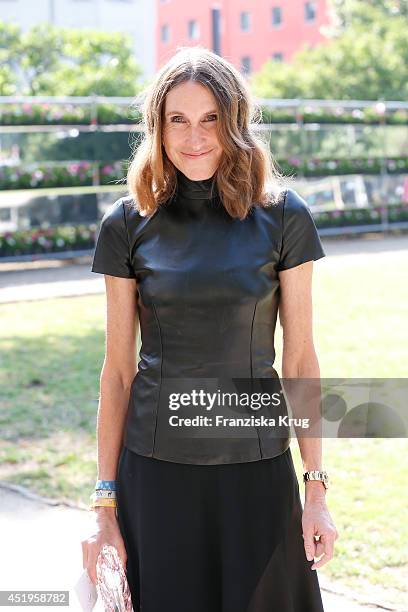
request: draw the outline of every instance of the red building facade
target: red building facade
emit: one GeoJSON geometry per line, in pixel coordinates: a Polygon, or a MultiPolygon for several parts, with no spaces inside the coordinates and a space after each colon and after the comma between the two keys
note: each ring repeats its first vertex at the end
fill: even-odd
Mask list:
{"type": "Polygon", "coordinates": [[[326,39],[320,31],[321,26],[329,24],[330,20],[326,0],[218,0],[201,0],[194,2],[187,0],[156,0],[158,25],[156,57],[157,61],[157,69],[169,59],[176,51],[178,46],[188,46],[201,45],[214,51],[231,62],[245,74],[250,74],[259,70],[267,60],[273,59],[280,61],[290,61],[293,55],[305,45],[314,46],[324,43],[326,39]]]}

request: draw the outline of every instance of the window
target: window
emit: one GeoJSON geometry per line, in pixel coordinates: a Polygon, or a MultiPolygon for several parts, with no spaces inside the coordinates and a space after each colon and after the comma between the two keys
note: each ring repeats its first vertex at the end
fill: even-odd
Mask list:
{"type": "Polygon", "coordinates": [[[0,208],[0,222],[5,222],[10,221],[12,220],[11,209],[12,208],[0,208]]]}
{"type": "Polygon", "coordinates": [[[170,36],[170,32],[168,24],[164,24],[161,28],[161,40],[164,44],[165,43],[169,42],[170,36]]]}
{"type": "Polygon", "coordinates": [[[305,22],[314,22],[317,14],[316,4],[317,3],[309,1],[311,2],[305,2],[304,7],[304,14],[305,22]]]}
{"type": "Polygon", "coordinates": [[[250,56],[245,56],[241,58],[241,72],[245,74],[249,74],[250,73],[252,69],[251,64],[251,60],[250,56]]]}
{"type": "Polygon", "coordinates": [[[282,21],[282,10],[280,6],[275,6],[273,7],[272,8],[272,14],[271,12],[272,18],[272,25],[275,27],[281,25],[282,21]]]}
{"type": "Polygon", "coordinates": [[[200,36],[199,25],[197,21],[195,20],[191,20],[189,21],[188,22],[188,35],[189,39],[198,39],[200,36]]]}
{"type": "Polygon", "coordinates": [[[212,49],[215,54],[221,55],[221,37],[222,31],[221,16],[221,12],[219,8],[211,9],[212,38],[212,49]]]}
{"type": "Polygon", "coordinates": [[[245,32],[250,31],[250,13],[248,12],[241,12],[240,15],[240,27],[241,31],[245,32]]]}
{"type": "Polygon", "coordinates": [[[283,60],[283,53],[281,52],[274,52],[272,55],[272,59],[275,61],[282,62],[283,60]]]}

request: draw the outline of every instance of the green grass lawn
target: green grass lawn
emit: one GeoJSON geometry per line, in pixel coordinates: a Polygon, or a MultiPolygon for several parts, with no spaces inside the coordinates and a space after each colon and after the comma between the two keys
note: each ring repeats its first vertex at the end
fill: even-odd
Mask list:
{"type": "MultiPolygon", "coordinates": [[[[96,443],[95,432],[99,377],[104,347],[104,296],[74,297],[0,306],[1,327],[0,344],[1,375],[0,448],[0,479],[24,485],[41,494],[88,504],[96,475],[96,443]]],[[[346,585],[375,599],[376,589],[386,586],[389,602],[401,603],[408,576],[408,528],[406,518],[408,482],[407,443],[406,439],[324,439],[324,466],[330,473],[332,485],[327,495],[330,510],[340,535],[336,543],[336,557],[318,572],[340,580],[346,585]]],[[[368,255],[364,263],[346,264],[316,264],[314,279],[314,319],[315,341],[322,377],[407,377],[408,330],[406,312],[408,285],[403,279],[407,265],[396,252],[391,265],[372,264],[368,255]]],[[[291,446],[302,492],[300,453],[295,439],[291,446]]],[[[279,325],[276,334],[277,355],[276,366],[280,372],[281,332],[279,325]]]]}

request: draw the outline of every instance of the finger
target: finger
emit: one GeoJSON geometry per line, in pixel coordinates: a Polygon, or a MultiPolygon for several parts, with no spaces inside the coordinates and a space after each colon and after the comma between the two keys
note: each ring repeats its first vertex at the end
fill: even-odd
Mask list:
{"type": "Polygon", "coordinates": [[[120,557],[120,559],[122,567],[126,573],[127,567],[126,568],[127,558],[120,557]]]}
{"type": "Polygon", "coordinates": [[[304,539],[304,547],[306,555],[306,558],[310,561],[312,561],[315,555],[315,542],[313,532],[309,531],[305,531],[303,535],[304,539]]]}
{"type": "Polygon", "coordinates": [[[318,569],[324,565],[329,559],[326,554],[323,554],[323,555],[319,560],[314,562],[311,567],[312,570],[314,570],[318,569]]]}
{"type": "Polygon", "coordinates": [[[87,542],[83,541],[81,543],[82,548],[83,564],[83,569],[85,569],[87,564],[87,548],[86,543],[87,542]]]}
{"type": "Polygon", "coordinates": [[[326,563],[333,558],[334,538],[328,536],[322,535],[320,536],[321,544],[323,547],[324,553],[322,557],[316,562],[311,566],[311,569],[317,569],[322,566],[326,563]]]}
{"type": "Polygon", "coordinates": [[[96,563],[95,556],[92,550],[91,550],[88,556],[87,569],[88,574],[90,579],[95,586],[97,582],[96,563]]]}
{"type": "Polygon", "coordinates": [[[311,567],[312,570],[318,569],[324,565],[334,557],[331,555],[323,554],[323,555],[316,563],[315,561],[311,567]]]}
{"type": "Polygon", "coordinates": [[[316,543],[315,558],[319,558],[323,553],[324,555],[325,550],[323,542],[322,543],[319,539],[316,543]]]}
{"type": "Polygon", "coordinates": [[[88,575],[91,581],[95,586],[97,583],[96,567],[92,566],[91,566],[87,568],[88,575]]]}
{"type": "Polygon", "coordinates": [[[335,534],[331,532],[329,534],[325,534],[321,536],[321,540],[323,541],[324,549],[325,553],[331,558],[333,557],[334,548],[335,534]]]}
{"type": "Polygon", "coordinates": [[[127,553],[126,548],[122,545],[121,545],[116,546],[116,547],[120,561],[124,569],[126,570],[127,557],[127,553]]]}
{"type": "Polygon", "coordinates": [[[320,560],[320,557],[326,552],[327,552],[325,543],[317,536],[313,536],[313,541],[315,549],[313,555],[313,559],[307,559],[310,560],[320,560]]]}

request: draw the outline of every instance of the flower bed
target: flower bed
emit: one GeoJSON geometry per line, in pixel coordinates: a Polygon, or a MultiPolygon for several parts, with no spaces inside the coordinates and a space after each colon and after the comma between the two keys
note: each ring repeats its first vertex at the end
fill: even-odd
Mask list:
{"type": "Polygon", "coordinates": [[[73,250],[84,250],[94,248],[97,229],[97,223],[88,225],[84,224],[76,225],[65,225],[49,227],[45,229],[38,228],[27,230],[20,230],[13,232],[6,232],[0,236],[0,257],[5,257],[32,254],[51,253],[68,251],[73,250]]]}
{"type": "Polygon", "coordinates": [[[367,208],[360,208],[337,210],[315,213],[313,215],[316,225],[319,229],[334,227],[343,227],[363,225],[377,224],[381,223],[383,214],[387,216],[389,224],[404,221],[408,221],[408,203],[402,203],[393,205],[367,208]]]}
{"type": "Polygon", "coordinates": [[[19,125],[92,125],[99,124],[104,125],[133,123],[139,120],[141,116],[140,111],[134,109],[130,117],[129,107],[112,104],[97,104],[95,108],[91,104],[57,103],[26,103],[9,103],[0,105],[0,125],[6,126],[19,125]]]}
{"type": "Polygon", "coordinates": [[[35,166],[31,165],[27,166],[22,165],[14,166],[0,166],[0,189],[4,190],[80,186],[92,186],[95,178],[95,184],[107,185],[124,177],[126,161],[118,161],[107,164],[96,163],[85,161],[68,161],[70,162],[45,163],[35,166]]]}
{"type": "Polygon", "coordinates": [[[19,165],[20,166],[0,166],[0,189],[4,190],[11,189],[26,189],[52,187],[80,186],[93,185],[94,164],[90,162],[85,161],[81,162],[64,162],[57,164],[41,164],[36,167],[19,165]]]}
{"type": "MultiPolygon", "coordinates": [[[[17,189],[29,189],[53,187],[88,186],[95,184],[104,185],[113,184],[124,179],[126,173],[128,160],[122,160],[109,163],[103,163],[83,161],[53,162],[36,165],[0,166],[0,189],[4,190],[17,189]]],[[[302,175],[306,177],[311,177],[354,174],[380,174],[382,170],[382,162],[381,158],[359,159],[323,159],[311,158],[304,162],[297,158],[292,157],[288,159],[278,159],[277,161],[282,171],[293,176],[302,175]]],[[[388,174],[408,173],[408,157],[384,159],[384,168],[388,174]]]]}
{"type": "MultiPolygon", "coordinates": [[[[6,232],[0,236],[0,257],[5,257],[34,254],[40,254],[80,250],[92,250],[94,247],[99,224],[94,222],[93,224],[67,225],[54,226],[43,229],[20,230],[13,232],[6,232]]],[[[334,227],[341,227],[376,224],[381,223],[383,212],[388,211],[388,220],[390,224],[402,221],[408,221],[408,203],[361,209],[353,209],[337,210],[315,213],[313,215],[316,225],[319,229],[334,227]]]]}
{"type": "Polygon", "coordinates": [[[354,124],[377,125],[383,123],[393,125],[404,125],[408,124],[408,112],[406,109],[386,110],[381,103],[377,106],[375,102],[372,107],[350,109],[341,107],[321,108],[306,105],[302,107],[295,108],[291,111],[283,108],[262,108],[263,123],[289,123],[300,122],[304,123],[341,124],[354,124]]]}
{"type": "Polygon", "coordinates": [[[328,159],[310,158],[304,161],[296,157],[292,157],[287,159],[281,159],[277,160],[279,165],[284,173],[294,175],[301,174],[306,177],[311,177],[356,174],[380,174],[384,164],[384,170],[389,174],[396,174],[408,172],[408,157],[386,158],[383,160],[380,158],[369,158],[365,159],[361,158],[328,159]]]}

